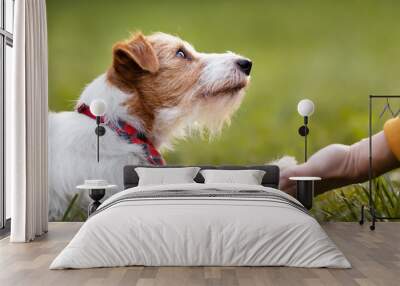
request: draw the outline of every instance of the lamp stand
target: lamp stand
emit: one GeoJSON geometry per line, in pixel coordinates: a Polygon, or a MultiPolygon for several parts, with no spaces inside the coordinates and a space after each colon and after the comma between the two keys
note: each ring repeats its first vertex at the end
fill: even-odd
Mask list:
{"type": "Polygon", "coordinates": [[[99,163],[100,156],[99,147],[99,139],[101,135],[102,137],[105,133],[106,132],[105,127],[100,125],[101,123],[101,118],[100,116],[96,116],[96,122],[97,126],[95,130],[95,134],[97,135],[97,162],[99,163]]]}
{"type": "Polygon", "coordinates": [[[308,158],[307,149],[307,135],[309,134],[308,121],[308,116],[304,116],[304,125],[299,128],[298,131],[299,135],[304,137],[304,160],[306,163],[308,158]]]}

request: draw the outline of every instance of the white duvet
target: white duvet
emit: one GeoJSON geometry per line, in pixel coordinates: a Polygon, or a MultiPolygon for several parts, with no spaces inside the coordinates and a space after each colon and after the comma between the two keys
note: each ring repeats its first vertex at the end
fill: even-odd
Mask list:
{"type": "Polygon", "coordinates": [[[108,267],[135,265],[158,266],[278,266],[351,268],[350,264],[314,218],[293,205],[278,200],[246,197],[197,197],[147,198],[128,200],[119,200],[137,192],[179,190],[206,192],[210,189],[222,191],[258,190],[281,197],[294,203],[300,204],[293,198],[278,190],[261,186],[230,184],[193,184],[149,186],[135,187],[116,194],[104,202],[100,207],[98,212],[87,220],[72,240],[51,264],[50,269],[108,267]]]}

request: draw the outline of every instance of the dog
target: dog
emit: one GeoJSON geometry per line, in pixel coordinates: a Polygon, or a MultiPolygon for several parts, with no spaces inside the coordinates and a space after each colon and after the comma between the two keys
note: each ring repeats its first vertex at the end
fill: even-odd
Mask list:
{"type": "MultiPolygon", "coordinates": [[[[85,179],[106,179],[109,183],[116,184],[122,190],[122,170],[125,165],[140,164],[164,164],[158,149],[172,149],[174,139],[181,138],[197,132],[205,132],[212,136],[219,133],[225,124],[229,124],[231,116],[240,106],[250,79],[252,63],[249,59],[231,52],[221,53],[199,53],[188,43],[175,36],[163,33],[156,33],[146,36],[139,32],[129,39],[115,44],[112,50],[112,64],[106,72],[98,77],[85,88],[77,102],[75,110],[71,112],[49,113],[49,187],[50,191],[49,216],[51,220],[58,220],[64,214],[73,195],[77,193],[76,186],[83,183],[85,179]],[[106,132],[100,139],[100,163],[96,161],[97,141],[95,132],[96,122],[89,108],[91,101],[102,99],[106,104],[106,113],[102,119],[106,132]]],[[[84,209],[90,201],[86,192],[79,205],[84,209]]]]}

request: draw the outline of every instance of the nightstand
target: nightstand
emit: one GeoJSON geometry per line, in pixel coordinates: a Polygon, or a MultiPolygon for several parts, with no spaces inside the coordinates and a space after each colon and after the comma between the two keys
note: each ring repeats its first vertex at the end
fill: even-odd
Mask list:
{"type": "Polygon", "coordinates": [[[289,180],[292,180],[297,182],[297,190],[296,197],[306,208],[310,210],[312,207],[313,200],[314,194],[314,185],[315,181],[318,181],[322,179],[319,177],[290,177],[289,180]]]}

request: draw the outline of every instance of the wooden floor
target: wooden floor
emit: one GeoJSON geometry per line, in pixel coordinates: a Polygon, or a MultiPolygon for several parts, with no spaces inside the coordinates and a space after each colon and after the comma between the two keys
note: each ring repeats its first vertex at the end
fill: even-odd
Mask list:
{"type": "Polygon", "coordinates": [[[373,232],[368,229],[368,225],[360,226],[356,223],[335,223],[323,224],[324,228],[350,261],[354,268],[348,270],[336,269],[311,269],[280,267],[133,267],[78,270],[48,270],[49,265],[54,258],[58,254],[80,227],[81,223],[50,223],[49,232],[46,236],[28,244],[10,244],[7,237],[0,241],[0,286],[35,285],[66,285],[70,286],[89,285],[138,285],[142,286],[163,285],[171,286],[188,285],[225,285],[229,286],[240,285],[250,286],[273,285],[380,285],[400,285],[400,223],[392,223],[377,223],[377,229],[373,232]]]}

